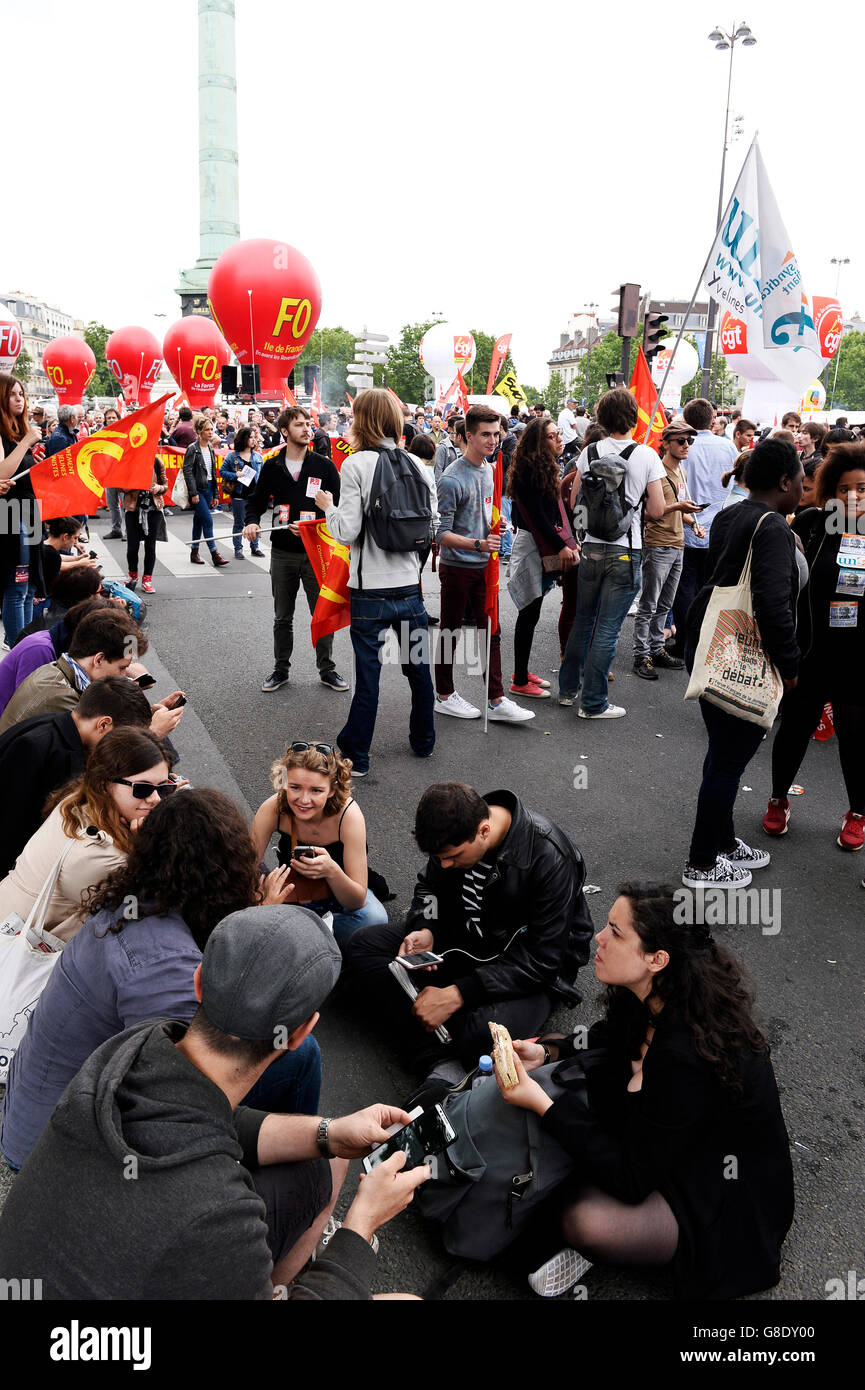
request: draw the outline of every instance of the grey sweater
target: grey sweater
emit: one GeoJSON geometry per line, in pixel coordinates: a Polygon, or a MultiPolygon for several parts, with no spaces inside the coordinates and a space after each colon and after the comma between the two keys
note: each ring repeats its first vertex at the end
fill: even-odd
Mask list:
{"type": "MultiPolygon", "coordinates": [[[[45,1300],[272,1300],[271,1258],[267,1243],[264,1204],[255,1191],[247,1169],[256,1165],[257,1136],[266,1114],[240,1105],[233,1112],[223,1091],[175,1047],[186,1025],[163,1020],[138,1024],[110,1039],[91,1055],[67,1089],[13,1186],[0,1219],[0,1279],[41,1277],[45,1300]]],[[[352,1231],[339,1230],[329,1243],[325,1254],[289,1289],[288,1298],[310,1300],[367,1299],[376,1259],[368,1243],[352,1231]]]]}
{"type": "MultiPolygon", "coordinates": [[[[488,535],[491,517],[493,486],[493,469],[486,462],[479,466],[469,463],[463,456],[444,469],[438,484],[439,527],[435,537],[441,546],[441,536],[449,531],[461,536],[482,540],[488,535]]],[[[489,557],[487,552],[464,549],[455,549],[442,545],[440,551],[440,564],[484,569],[489,557]]]]}

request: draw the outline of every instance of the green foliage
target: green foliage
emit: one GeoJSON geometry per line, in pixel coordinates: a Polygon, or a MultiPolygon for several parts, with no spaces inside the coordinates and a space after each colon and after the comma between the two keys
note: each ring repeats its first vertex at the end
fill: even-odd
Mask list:
{"type": "Polygon", "coordinates": [[[303,365],[314,364],[320,368],[320,390],[323,402],[333,410],[345,404],[346,379],[348,364],[354,360],[356,335],[340,326],[331,328],[317,328],[310,337],[302,355],[295,366],[297,388],[302,391],[303,383],[303,365]]]}
{"type": "MultiPolygon", "coordinates": [[[[721,351],[714,355],[714,375],[710,379],[709,397],[719,408],[734,405],[739,391],[738,381],[735,375],[728,367],[726,357],[721,351]]],[[[702,397],[702,368],[698,367],[697,373],[682,389],[680,400],[684,403],[691,399],[702,397]]],[[[685,334],[686,339],[696,348],[696,341],[691,335],[685,334]]]]}
{"type": "Polygon", "coordinates": [[[432,320],[421,323],[407,324],[402,329],[398,343],[390,345],[387,350],[387,383],[406,404],[416,405],[425,401],[433,391],[429,384],[431,380],[422,366],[418,353],[420,343],[424,335],[438,320],[432,320]]]}
{"type": "Polygon", "coordinates": [[[12,373],[23,385],[29,381],[33,371],[33,361],[27,350],[22,347],[14,366],[12,373]]]}
{"type": "MultiPolygon", "coordinates": [[[[579,400],[586,399],[587,408],[591,411],[608,388],[606,376],[621,370],[622,340],[617,334],[610,332],[593,344],[589,353],[581,359],[570,392],[579,400]]],[[[641,329],[631,343],[629,382],[642,338],[641,329]]]]}
{"type": "Polygon", "coordinates": [[[113,330],[95,321],[90,321],[84,332],[84,339],[92,349],[96,358],[96,369],[88,388],[89,393],[94,396],[116,396],[119,391],[119,385],[109,370],[105,355],[105,345],[113,330]]]}
{"type": "Polygon", "coordinates": [[[556,418],[561,410],[568,393],[560,372],[553,371],[551,375],[544,399],[545,403],[553,418],[556,418]]]}
{"type": "Polygon", "coordinates": [[[851,411],[865,409],[865,332],[853,332],[843,336],[840,344],[836,361],[830,363],[831,373],[828,378],[827,397],[827,409],[843,408],[851,411]],[[835,376],[837,360],[837,381],[835,376]]]}

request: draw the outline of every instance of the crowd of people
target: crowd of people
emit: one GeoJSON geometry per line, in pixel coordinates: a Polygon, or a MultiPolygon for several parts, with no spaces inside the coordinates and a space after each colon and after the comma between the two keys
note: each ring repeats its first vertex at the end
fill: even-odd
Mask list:
{"type": "MultiPolygon", "coordinates": [[[[164,441],[183,448],[194,564],[203,539],[217,567],[225,563],[212,536],[219,447],[236,555],[270,553],[275,668],[260,688],[272,694],[288,683],[299,585],[312,613],[321,592],[297,527],[314,516],[348,549],[353,686],[341,729],[325,743],[294,739],[269,769],[273,791],[248,823],[232,798],[178,775],[184,692],[149,703],[148,633],[100,587],[98,567],[81,545],[82,518],[57,518],[37,545],[6,500],[52,422],[31,423],[21,383],[0,375],[3,624],[9,650],[0,663],[0,922],[34,925],[62,945],[9,1068],[0,1129],[1,1153],[16,1175],[0,1218],[0,1278],[41,1270],[45,1298],[368,1299],[375,1276],[376,1231],[409,1204],[431,1171],[397,1153],[368,1171],[341,1223],[333,1212],[350,1163],[382,1144],[415,1106],[445,1103],[473,1080],[493,1022],[506,1025],[515,1040],[517,1085],[502,1088],[502,1103],[537,1115],[541,1133],[572,1157],[573,1172],[536,1214],[524,1255],[536,1293],[560,1293],[594,1262],[664,1268],[680,1296],[730,1298],[774,1286],[794,1208],[789,1145],[770,1056],[740,964],[703,926],[680,924],[673,885],[624,882],[600,930],[585,901],[585,864],[571,834],[508,788],[482,793],[458,780],[432,782],[415,809],[414,842],[426,857],[405,919],[390,920],[390,886],[368,863],[367,826],[353,786],[370,772],[385,643],[394,631],[410,696],[409,747],[421,759],[434,754],[437,716],[528,725],[533,701],[554,701],[585,719],[616,721],[627,712],[608,698],[611,669],[628,611],[634,611],[633,672],[646,681],[692,671],[712,594],[747,574],[763,651],[783,684],[764,833],[787,832],[790,789],[826,705],[831,704],[847,800],[837,844],[849,852],[865,844],[861,604],[865,579],[865,441],[788,416],[774,430],[694,399],[664,428],[658,451],[635,439],[637,402],[623,387],[605,392],[591,416],[572,399],[554,420],[541,402],[530,411],[402,409],[392,392],[360,391],[348,421],[293,406],[239,423],[217,410],[166,415],[164,441]],[[321,1008],[340,1009],[344,998],[360,1000],[383,1043],[418,1079],[404,1107],[381,1101],[336,1119],[319,1112],[323,1059],[313,1033],[321,1008]],[[603,1013],[587,1038],[544,1032],[553,1010],[577,1007],[594,937],[603,1013]],[[529,666],[542,603],[560,592],[558,690],[529,666]],[[456,690],[458,643],[473,637],[487,686],[484,712],[456,690]],[[513,662],[506,678],[501,623],[491,621],[487,577],[499,565],[501,614],[512,629],[513,662]],[[552,1064],[559,1077],[578,1068],[582,1089],[554,1093],[533,1074],[552,1064]],[[442,600],[433,624],[421,578],[434,551],[442,600]],[[346,432],[352,451],[336,469],[329,437],[346,432]],[[49,1206],[39,1194],[58,1170],[65,1175],[49,1206]],[[724,1163],[736,1153],[743,1180],[726,1182],[724,1163]],[[493,512],[498,457],[503,475],[501,517],[493,512]],[[399,962],[433,952],[417,972],[399,962]],[[265,864],[275,836],[278,868],[265,864]]],[[[766,728],[701,696],[708,743],[683,885],[738,889],[770,858],[735,835],[732,803],[766,728]]],[[[151,593],[167,481],[158,464],[149,490],[109,498],[110,539],[126,539],[129,580],[151,593]]],[[[108,414],[62,407],[43,447],[65,448],[108,414]]],[[[320,683],[349,698],[328,635],[314,647],[320,683]]]]}

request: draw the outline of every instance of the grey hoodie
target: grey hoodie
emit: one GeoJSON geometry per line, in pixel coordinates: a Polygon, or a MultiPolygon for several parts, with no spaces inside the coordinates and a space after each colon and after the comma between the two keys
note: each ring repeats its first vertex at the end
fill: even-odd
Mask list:
{"type": "MultiPolygon", "coordinates": [[[[266,1113],[241,1106],[232,1111],[225,1094],[175,1047],[186,1025],[164,1020],[138,1024],[96,1048],[64,1093],[25,1166],[15,1180],[0,1219],[0,1278],[40,1278],[45,1300],[175,1300],[196,1299],[271,1300],[273,1292],[264,1203],[256,1192],[246,1167],[254,1168],[258,1134],[266,1113]]],[[[376,1259],[369,1245],[354,1232],[339,1230],[324,1254],[289,1292],[289,1299],[367,1299],[376,1259]]]]}

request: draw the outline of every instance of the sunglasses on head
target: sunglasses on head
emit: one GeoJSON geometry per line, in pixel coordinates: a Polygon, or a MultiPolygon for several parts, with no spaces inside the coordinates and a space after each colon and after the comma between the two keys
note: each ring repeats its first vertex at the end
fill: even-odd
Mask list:
{"type": "Polygon", "coordinates": [[[311,743],[303,741],[295,741],[290,744],[289,752],[303,752],[311,750],[317,751],[327,757],[334,757],[334,751],[332,747],[323,743],[311,743]]]}
{"type": "Polygon", "coordinates": [[[177,788],[173,781],[159,784],[153,784],[146,782],[133,782],[127,779],[111,779],[117,784],[126,786],[130,788],[134,798],[144,800],[156,792],[160,800],[167,798],[175,792],[177,788]]]}

